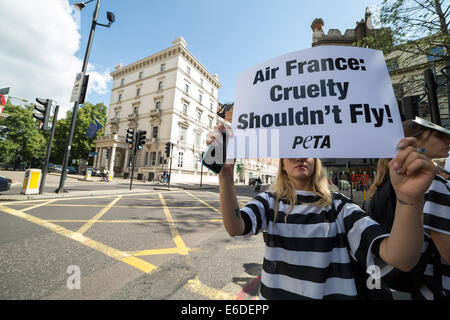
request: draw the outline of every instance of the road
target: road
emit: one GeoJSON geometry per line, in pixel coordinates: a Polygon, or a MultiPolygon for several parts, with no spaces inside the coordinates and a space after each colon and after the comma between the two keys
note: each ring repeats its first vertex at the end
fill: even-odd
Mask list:
{"type": "MultiPolygon", "coordinates": [[[[0,203],[0,299],[208,299],[251,299],[256,292],[256,287],[249,296],[243,289],[253,287],[260,272],[263,253],[263,241],[261,237],[241,238],[230,238],[223,229],[220,215],[218,189],[205,190],[186,190],[168,191],[151,189],[147,192],[136,194],[112,194],[102,196],[7,202],[0,203]]],[[[254,194],[253,190],[241,185],[238,199],[242,205],[254,194]]]]}
{"type": "MultiPolygon", "coordinates": [[[[140,193],[122,193],[128,190],[129,180],[115,179],[113,183],[80,181],[71,177],[66,184],[69,193],[63,198],[52,198],[22,201],[0,201],[0,299],[83,299],[119,299],[210,300],[233,299],[256,299],[264,250],[262,235],[254,237],[229,237],[224,230],[219,210],[218,186],[205,186],[203,190],[195,186],[180,186],[169,191],[165,188],[147,183],[135,182],[140,193]],[[100,188],[104,194],[93,196],[71,197],[75,193],[100,188]]],[[[256,194],[252,188],[242,185],[236,186],[239,203],[243,205],[256,194]]],[[[59,176],[48,176],[48,192],[53,191],[59,180],[59,176]]],[[[9,194],[17,194],[22,185],[16,182],[9,194]]],[[[402,300],[410,298],[406,294],[395,293],[395,298],[402,300]]],[[[17,173],[19,180],[23,173],[17,173]]]]}

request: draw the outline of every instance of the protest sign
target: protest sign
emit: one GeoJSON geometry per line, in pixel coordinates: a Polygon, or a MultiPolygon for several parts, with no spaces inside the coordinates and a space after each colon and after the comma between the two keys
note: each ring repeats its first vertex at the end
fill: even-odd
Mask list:
{"type": "Polygon", "coordinates": [[[333,46],[323,46],[291,53],[269,60],[245,71],[238,76],[232,122],[233,136],[229,140],[227,151],[227,158],[290,158],[307,157],[330,158],[385,158],[393,157],[397,151],[396,144],[404,137],[401,122],[401,118],[387,69],[383,53],[377,50],[355,47],[333,46]]]}

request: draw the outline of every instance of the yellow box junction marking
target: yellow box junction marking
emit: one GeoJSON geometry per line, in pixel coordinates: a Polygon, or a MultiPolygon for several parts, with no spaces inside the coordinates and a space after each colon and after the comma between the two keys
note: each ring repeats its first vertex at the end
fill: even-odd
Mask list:
{"type": "Polygon", "coordinates": [[[89,238],[79,233],[67,229],[42,219],[35,217],[24,212],[12,209],[2,205],[0,205],[0,211],[20,218],[46,228],[60,235],[67,237],[104,254],[112,258],[130,265],[146,273],[150,273],[156,270],[156,266],[141,259],[135,257],[125,252],[113,248],[89,238]]]}
{"type": "Polygon", "coordinates": [[[159,195],[160,201],[163,207],[164,212],[166,216],[167,221],[169,224],[170,230],[175,244],[179,251],[179,254],[183,255],[187,255],[190,249],[186,247],[186,246],[179,234],[174,221],[166,204],[165,200],[160,192],[159,195]]]}
{"type": "Polygon", "coordinates": [[[214,300],[232,300],[236,298],[236,297],[230,294],[225,292],[205,285],[201,283],[197,276],[194,279],[188,280],[188,282],[185,286],[186,289],[190,290],[190,291],[201,295],[209,299],[214,300]]]}
{"type": "Polygon", "coordinates": [[[193,198],[197,200],[205,205],[218,213],[221,214],[220,210],[219,210],[212,206],[207,203],[199,198],[190,193],[191,192],[185,191],[186,195],[187,194],[193,198]]]}
{"type": "Polygon", "coordinates": [[[102,209],[91,219],[77,231],[78,233],[82,234],[84,233],[95,223],[110,209],[123,197],[120,195],[112,201],[106,206],[102,209]]]}

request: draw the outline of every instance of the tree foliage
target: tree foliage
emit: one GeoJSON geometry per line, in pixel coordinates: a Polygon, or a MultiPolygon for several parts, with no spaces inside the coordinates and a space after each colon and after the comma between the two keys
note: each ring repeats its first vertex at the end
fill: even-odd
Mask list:
{"type": "Polygon", "coordinates": [[[450,43],[450,37],[448,32],[450,8],[450,0],[384,0],[381,9],[381,23],[383,28],[360,41],[357,45],[367,46],[382,50],[387,54],[394,50],[398,50],[409,53],[413,56],[416,55],[435,55],[440,58],[442,53],[435,52],[434,54],[430,49],[444,47],[447,57],[449,53],[450,43]]]}
{"type": "MultiPolygon", "coordinates": [[[[105,124],[106,120],[107,108],[102,102],[95,105],[88,102],[80,107],[77,113],[77,117],[71,148],[69,162],[72,159],[88,159],[89,152],[95,151],[95,140],[104,134],[104,129],[102,132],[98,132],[95,137],[91,139],[86,136],[86,134],[89,124],[96,118],[101,124],[105,124]]],[[[62,164],[68,137],[72,116],[72,111],[68,111],[65,118],[57,121],[55,133],[54,144],[51,160],[54,163],[62,164]]]]}
{"type": "Polygon", "coordinates": [[[33,116],[33,105],[17,106],[12,104],[8,101],[4,110],[9,116],[0,121],[0,162],[5,163],[13,163],[16,157],[20,157],[22,162],[26,162],[33,165],[39,163],[44,159],[45,155],[47,139],[48,134],[39,129],[38,125],[33,116]]]}
{"type": "MultiPolygon", "coordinates": [[[[50,135],[50,131],[44,131],[40,129],[38,124],[33,116],[34,106],[31,104],[24,107],[13,105],[8,100],[4,112],[10,115],[0,121],[0,163],[4,163],[13,164],[17,156],[21,159],[21,163],[26,162],[37,168],[41,166],[45,158],[47,143],[50,135]]],[[[75,159],[88,159],[89,151],[95,151],[95,140],[104,134],[104,130],[97,133],[95,137],[91,139],[85,136],[89,125],[96,118],[101,124],[105,124],[106,120],[107,108],[102,102],[95,105],[89,103],[85,103],[79,108],[71,147],[70,160],[75,159]]],[[[56,121],[55,135],[52,146],[50,161],[55,164],[62,164],[66,147],[70,124],[72,117],[72,111],[68,111],[65,118],[56,121]]]]}

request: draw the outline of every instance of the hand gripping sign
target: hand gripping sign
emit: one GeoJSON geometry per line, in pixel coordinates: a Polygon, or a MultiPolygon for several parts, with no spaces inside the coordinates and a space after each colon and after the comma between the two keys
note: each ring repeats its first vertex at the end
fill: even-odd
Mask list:
{"type": "Polygon", "coordinates": [[[396,152],[396,143],[404,137],[399,110],[396,101],[382,51],[355,47],[331,46],[323,46],[290,53],[264,62],[240,74],[237,80],[237,87],[232,122],[233,136],[229,140],[227,148],[227,159],[240,158],[287,158],[308,157],[331,158],[372,158],[393,157],[396,152]]]}

